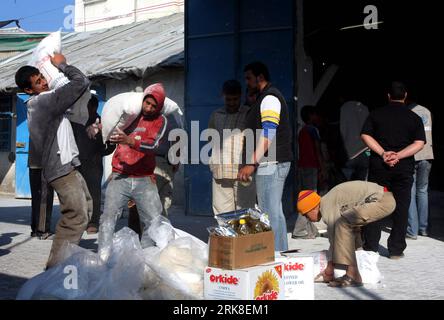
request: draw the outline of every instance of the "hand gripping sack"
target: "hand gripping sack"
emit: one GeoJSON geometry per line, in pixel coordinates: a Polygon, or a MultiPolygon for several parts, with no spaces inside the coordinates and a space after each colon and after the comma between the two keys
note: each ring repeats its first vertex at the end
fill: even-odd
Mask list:
{"type": "MultiPolygon", "coordinates": [[[[102,121],[102,134],[104,143],[108,140],[113,131],[116,127],[123,130],[130,126],[132,123],[142,111],[143,97],[143,92],[128,92],[126,93],[122,93],[112,97],[104,105],[101,117],[102,121]]],[[[172,100],[167,97],[165,97],[164,105],[162,109],[162,114],[167,115],[174,113],[175,118],[180,127],[183,127],[183,122],[181,117],[183,114],[178,105],[172,100]]]]}
{"type": "MultiPolygon", "coordinates": [[[[34,66],[40,71],[47,81],[50,91],[61,87],[69,82],[69,79],[51,63],[50,58],[56,53],[61,53],[61,32],[57,31],[50,34],[42,40],[34,50],[30,62],[29,60],[29,65],[34,66]]],[[[88,119],[88,112],[87,105],[91,95],[89,90],[86,90],[67,112],[67,116],[70,121],[84,125],[88,119]]]]}
{"type": "Polygon", "coordinates": [[[122,93],[112,97],[104,105],[101,117],[102,123],[102,131],[103,141],[106,142],[113,131],[117,127],[122,130],[126,129],[137,117],[142,112],[143,92],[129,92],[125,93],[122,93]]]}

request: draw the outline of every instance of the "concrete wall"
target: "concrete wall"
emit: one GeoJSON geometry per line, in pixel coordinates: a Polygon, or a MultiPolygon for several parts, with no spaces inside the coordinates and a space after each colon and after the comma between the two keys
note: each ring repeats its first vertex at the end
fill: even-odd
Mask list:
{"type": "Polygon", "coordinates": [[[8,159],[9,153],[5,152],[1,152],[0,155],[0,193],[15,194],[15,162],[12,162],[8,159]]]}
{"type": "Polygon", "coordinates": [[[89,31],[107,28],[137,22],[169,15],[180,12],[184,12],[184,1],[158,0],[75,0],[75,32],[89,31]]]}
{"type": "MultiPolygon", "coordinates": [[[[15,193],[15,156],[16,134],[16,120],[14,117],[12,120],[11,145],[11,152],[0,152],[0,193],[4,193],[13,194],[15,193]]],[[[13,99],[13,113],[16,113],[15,102],[13,99]]]]}

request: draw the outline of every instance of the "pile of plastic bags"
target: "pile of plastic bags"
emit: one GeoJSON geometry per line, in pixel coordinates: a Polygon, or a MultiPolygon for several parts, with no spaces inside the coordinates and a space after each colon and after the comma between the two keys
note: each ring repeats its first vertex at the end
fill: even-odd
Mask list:
{"type": "Polygon", "coordinates": [[[16,299],[128,299],[132,300],[145,299],[203,299],[203,281],[204,269],[208,262],[208,249],[206,244],[193,236],[182,231],[173,228],[167,219],[160,217],[152,221],[148,234],[156,245],[141,249],[138,235],[127,227],[114,234],[110,255],[105,261],[96,253],[78,246],[66,243],[62,253],[64,260],[56,266],[28,280],[20,290],[16,299]]]}

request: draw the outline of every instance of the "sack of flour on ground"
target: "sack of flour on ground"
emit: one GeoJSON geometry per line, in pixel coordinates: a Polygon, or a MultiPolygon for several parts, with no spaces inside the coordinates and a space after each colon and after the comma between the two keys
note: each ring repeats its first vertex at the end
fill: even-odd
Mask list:
{"type": "MultiPolygon", "coordinates": [[[[101,116],[103,141],[106,142],[116,127],[123,130],[130,126],[133,121],[139,116],[142,110],[143,98],[143,92],[125,92],[112,97],[105,104],[101,116]]],[[[176,120],[179,119],[178,123],[183,127],[183,122],[181,118],[182,112],[176,103],[172,100],[166,97],[164,102],[164,106],[162,112],[165,116],[174,113],[176,120]]]]}
{"type": "MultiPolygon", "coordinates": [[[[29,65],[34,66],[40,71],[47,81],[50,90],[54,90],[61,87],[69,82],[69,79],[51,63],[50,58],[56,53],[61,53],[61,32],[57,31],[50,34],[42,40],[34,50],[30,62],[29,60],[29,65]]],[[[84,125],[88,119],[88,114],[87,105],[91,95],[88,89],[84,94],[79,98],[67,112],[66,116],[68,117],[70,121],[84,125]]]]}

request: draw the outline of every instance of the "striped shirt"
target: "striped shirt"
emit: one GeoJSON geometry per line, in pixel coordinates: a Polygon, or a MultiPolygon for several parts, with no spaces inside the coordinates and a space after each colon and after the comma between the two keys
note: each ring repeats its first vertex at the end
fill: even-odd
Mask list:
{"type": "Polygon", "coordinates": [[[272,95],[268,95],[262,100],[260,108],[261,116],[261,122],[263,130],[262,135],[270,140],[273,139],[276,133],[277,127],[279,126],[280,118],[281,106],[280,102],[278,98],[272,95]]]}

